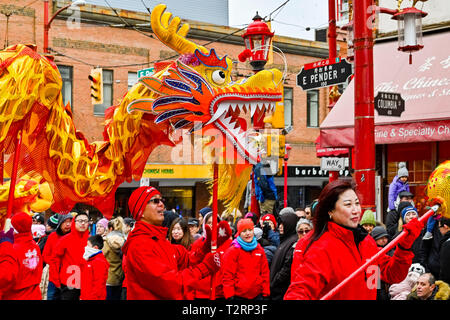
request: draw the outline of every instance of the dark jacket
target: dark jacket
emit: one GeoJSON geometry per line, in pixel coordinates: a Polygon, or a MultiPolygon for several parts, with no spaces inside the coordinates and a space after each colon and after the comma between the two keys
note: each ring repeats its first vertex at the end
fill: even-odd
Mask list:
{"type": "Polygon", "coordinates": [[[282,243],[280,245],[277,249],[273,258],[270,270],[270,274],[271,296],[272,300],[282,300],[290,284],[291,276],[291,269],[295,244],[297,242],[298,238],[297,234],[293,234],[282,243]]]}
{"type": "Polygon", "coordinates": [[[438,278],[443,281],[447,283],[450,283],[450,231],[443,236],[443,237],[441,241],[440,258],[440,272],[438,278]]]}
{"type": "MultiPolygon", "coordinates": [[[[422,244],[419,251],[419,263],[425,267],[426,272],[431,272],[438,279],[440,272],[440,251],[441,240],[443,236],[440,232],[438,226],[437,222],[432,230],[433,238],[428,240],[422,240],[422,244]]],[[[421,239],[422,235],[418,237],[421,239]]]]}

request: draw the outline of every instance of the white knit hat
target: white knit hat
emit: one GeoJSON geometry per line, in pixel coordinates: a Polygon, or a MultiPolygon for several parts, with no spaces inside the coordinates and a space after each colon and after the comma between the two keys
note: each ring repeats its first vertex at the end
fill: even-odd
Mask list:
{"type": "Polygon", "coordinates": [[[399,177],[408,177],[409,175],[408,171],[406,167],[406,163],[404,162],[400,162],[398,166],[399,168],[397,175],[399,177]]]}

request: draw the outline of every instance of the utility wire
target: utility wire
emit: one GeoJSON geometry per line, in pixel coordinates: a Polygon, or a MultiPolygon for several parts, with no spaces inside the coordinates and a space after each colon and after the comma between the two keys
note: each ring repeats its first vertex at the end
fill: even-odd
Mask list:
{"type": "Polygon", "coordinates": [[[134,30],[148,37],[153,38],[154,38],[153,35],[145,33],[138,29],[134,26],[121,17],[115,8],[112,7],[108,1],[109,0],[104,0],[105,2],[112,11],[113,9],[113,11],[120,20],[128,26],[132,28],[134,30]]]}

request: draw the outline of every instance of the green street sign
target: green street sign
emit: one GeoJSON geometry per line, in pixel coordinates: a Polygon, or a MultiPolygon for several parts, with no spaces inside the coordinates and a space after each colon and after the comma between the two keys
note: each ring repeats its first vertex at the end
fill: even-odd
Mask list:
{"type": "Polygon", "coordinates": [[[154,72],[154,68],[152,67],[153,68],[149,68],[143,69],[138,71],[137,74],[138,79],[145,76],[151,76],[154,72]]]}

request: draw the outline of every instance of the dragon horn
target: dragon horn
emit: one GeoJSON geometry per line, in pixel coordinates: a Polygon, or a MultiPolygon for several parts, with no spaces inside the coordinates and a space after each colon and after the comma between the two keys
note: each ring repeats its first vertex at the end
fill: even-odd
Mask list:
{"type": "Polygon", "coordinates": [[[178,16],[169,21],[173,14],[169,12],[164,12],[167,6],[163,4],[159,4],[153,8],[151,15],[151,28],[159,40],[166,45],[180,54],[194,53],[197,48],[204,53],[208,53],[207,49],[192,42],[186,39],[186,36],[189,30],[189,24],[185,23],[179,28],[181,20],[178,16]]]}

